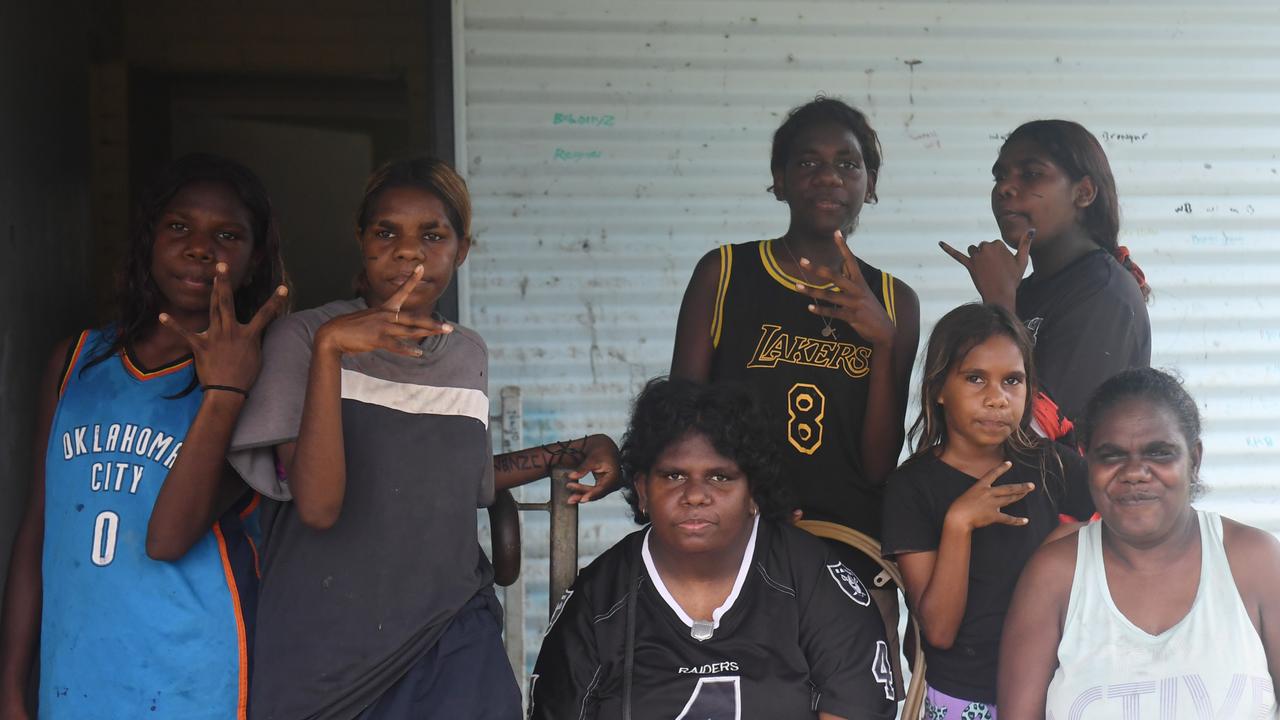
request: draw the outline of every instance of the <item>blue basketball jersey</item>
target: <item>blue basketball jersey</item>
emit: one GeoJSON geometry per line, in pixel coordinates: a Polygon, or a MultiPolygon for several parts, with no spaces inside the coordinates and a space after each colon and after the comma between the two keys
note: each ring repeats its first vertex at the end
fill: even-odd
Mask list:
{"type": "Polygon", "coordinates": [[[63,378],[46,456],[45,517],[39,718],[52,720],[141,718],[197,720],[227,720],[246,717],[252,614],[256,598],[255,495],[227,513],[176,563],[151,560],[144,551],[148,524],[157,495],[176,459],[203,397],[199,388],[183,396],[195,377],[191,360],[150,372],[141,371],[124,351],[90,367],[85,362],[109,346],[114,328],[81,333],[63,378]]]}

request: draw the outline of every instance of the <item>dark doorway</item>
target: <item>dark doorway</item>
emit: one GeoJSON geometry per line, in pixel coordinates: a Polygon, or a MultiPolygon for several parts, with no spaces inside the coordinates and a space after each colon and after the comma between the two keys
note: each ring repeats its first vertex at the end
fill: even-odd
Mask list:
{"type": "MultiPolygon", "coordinates": [[[[122,251],[132,198],[167,162],[189,152],[212,152],[238,160],[259,174],[272,197],[280,227],[286,264],[294,287],[293,307],[300,310],[351,294],[359,258],[354,239],[354,215],[366,177],[378,164],[397,157],[433,154],[452,161],[452,89],[450,8],[447,0],[406,3],[389,0],[369,0],[359,10],[326,4],[325,8],[244,6],[229,14],[206,7],[141,0],[123,0],[112,5],[116,17],[98,27],[114,29],[97,43],[104,53],[93,76],[96,153],[94,188],[99,267],[114,263],[122,251]],[[204,25],[207,35],[227,38],[217,47],[156,40],[184,35],[173,30],[204,25]]],[[[446,316],[457,318],[456,287],[440,303],[446,316]]],[[[97,290],[104,309],[112,303],[113,289],[105,284],[97,290]]]]}

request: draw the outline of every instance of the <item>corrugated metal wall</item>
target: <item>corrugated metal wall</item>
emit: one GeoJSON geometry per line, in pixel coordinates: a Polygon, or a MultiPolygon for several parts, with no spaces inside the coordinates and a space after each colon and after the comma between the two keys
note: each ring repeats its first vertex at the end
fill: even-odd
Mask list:
{"type": "MultiPolygon", "coordinates": [[[[463,318],[489,341],[493,388],[512,383],[524,389],[527,440],[537,442],[594,431],[621,434],[631,394],[648,378],[668,370],[677,307],[696,258],[716,245],[777,236],[787,228],[787,209],[767,195],[769,139],[785,111],[820,92],[842,96],[869,113],[885,147],[878,206],[864,209],[854,251],[908,281],[921,295],[924,337],[943,311],[976,297],[966,273],[936,247],[939,239],[961,246],[998,236],[989,208],[990,171],[1003,134],[1028,118],[1065,117],[1081,121],[1103,140],[1118,180],[1123,212],[1122,240],[1146,270],[1153,288],[1154,363],[1182,371],[1206,416],[1204,479],[1214,488],[1202,505],[1280,532],[1280,502],[1273,477],[1280,441],[1280,180],[1280,5],[1272,1],[1203,3],[1162,0],[1098,3],[700,1],[460,0],[455,4],[460,160],[475,196],[475,248],[467,264],[463,318]]],[[[587,512],[583,534],[584,561],[632,527],[615,498],[587,512]]],[[[530,622],[543,621],[537,569],[531,563],[530,622]]],[[[530,538],[527,549],[545,553],[545,546],[530,538]]]]}

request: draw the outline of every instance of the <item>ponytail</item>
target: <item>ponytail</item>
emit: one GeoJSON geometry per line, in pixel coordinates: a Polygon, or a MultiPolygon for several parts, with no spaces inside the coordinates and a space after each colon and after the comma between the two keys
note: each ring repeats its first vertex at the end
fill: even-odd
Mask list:
{"type": "Polygon", "coordinates": [[[1014,130],[1005,141],[1006,145],[1020,139],[1027,139],[1039,146],[1075,181],[1090,176],[1096,189],[1094,200],[1083,212],[1080,221],[1099,247],[1109,252],[1136,279],[1145,301],[1149,299],[1151,292],[1144,273],[1131,258],[1128,250],[1118,244],[1120,221],[1119,204],[1115,181],[1106,154],[1095,136],[1078,123],[1065,120],[1036,120],[1025,123],[1014,130]]]}
{"type": "Polygon", "coordinates": [[[1149,301],[1151,293],[1151,289],[1147,282],[1145,274],[1138,264],[1132,258],[1129,249],[1125,246],[1121,245],[1117,245],[1115,249],[1111,251],[1116,260],[1133,276],[1137,283],[1142,294],[1144,301],[1149,301]]]}

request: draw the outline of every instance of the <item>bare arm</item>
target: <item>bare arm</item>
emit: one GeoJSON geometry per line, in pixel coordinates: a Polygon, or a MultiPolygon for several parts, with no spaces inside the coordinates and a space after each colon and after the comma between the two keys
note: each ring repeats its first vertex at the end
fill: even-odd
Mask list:
{"type": "Polygon", "coordinates": [[[316,336],[309,372],[301,423],[296,443],[287,443],[277,448],[277,456],[286,472],[299,518],[307,525],[319,529],[328,529],[338,520],[345,495],[345,456],[341,407],[341,350],[330,341],[321,329],[316,336]]]}
{"type": "Polygon", "coordinates": [[[555,467],[570,467],[567,486],[570,490],[569,504],[585,503],[605,496],[617,488],[620,481],[619,457],[617,445],[607,435],[595,434],[576,440],[569,440],[494,456],[495,488],[505,490],[547,477],[555,467]],[[595,479],[594,486],[576,482],[591,473],[595,479]]]}
{"type": "Polygon", "coordinates": [[[951,647],[958,632],[967,602],[968,578],[970,555],[970,533],[948,524],[945,528],[938,551],[899,554],[897,558],[911,605],[916,608],[923,635],[930,645],[944,650],[951,647]]]}
{"type": "Polygon", "coordinates": [[[833,239],[843,259],[842,272],[838,275],[825,266],[812,267],[806,258],[800,258],[800,266],[812,269],[820,280],[838,286],[839,293],[798,284],[795,290],[825,304],[815,303],[808,308],[814,314],[843,321],[872,346],[862,434],[858,440],[865,476],[872,483],[881,484],[896,467],[904,433],[904,424],[911,370],[919,337],[919,304],[914,291],[900,281],[894,280],[896,324],[889,316],[886,305],[882,305],[866,282],[857,260],[845,242],[842,234],[837,231],[833,239]]]}
{"type": "Polygon", "coordinates": [[[4,596],[3,614],[0,626],[0,716],[7,719],[26,718],[26,693],[38,644],[42,602],[42,555],[44,528],[45,490],[45,458],[52,421],[58,398],[59,376],[71,342],[70,338],[58,344],[47,362],[39,393],[33,447],[33,470],[26,505],[13,545],[4,596]]]}
{"type": "Polygon", "coordinates": [[[1041,547],[1025,567],[1015,590],[1003,629],[998,676],[998,706],[1001,717],[1007,720],[1044,720],[1048,687],[1057,666],[1057,649],[1062,637],[1075,568],[1078,535],[1069,535],[1061,540],[1041,547]]]}
{"type": "Polygon", "coordinates": [[[246,325],[237,322],[226,264],[219,262],[213,284],[209,326],[204,332],[192,333],[162,314],[160,324],[183,338],[194,353],[197,375],[206,389],[200,408],[182,443],[182,450],[162,484],[148,522],[146,553],[153,559],[170,562],[181,558],[207,532],[214,521],[248,490],[225,459],[233,428],[246,398],[237,392],[212,388],[218,386],[250,390],[261,367],[261,337],[268,324],[284,309],[287,289],[282,285],[246,325]]]}
{"type": "Polygon", "coordinates": [[[244,401],[243,397],[229,393],[209,391],[183,442],[182,450],[162,485],[148,523],[146,553],[151,559],[171,562],[180,559],[209,529],[220,516],[249,490],[225,459],[232,430],[244,401]]]}
{"type": "Polygon", "coordinates": [[[996,523],[1018,526],[1026,525],[1026,519],[1012,517],[1001,512],[1001,508],[1024,497],[1034,486],[1028,483],[994,486],[994,481],[1010,468],[1010,464],[1006,462],[989,471],[951,505],[944,520],[938,551],[898,554],[897,559],[902,570],[908,596],[920,619],[922,632],[930,645],[942,649],[951,648],[961,626],[967,602],[972,534],[974,530],[996,523]]]}
{"type": "Polygon", "coordinates": [[[1223,517],[1224,546],[1231,570],[1241,597],[1262,641],[1273,686],[1280,687],[1280,542],[1272,534],[1223,517]]]}
{"type": "Polygon", "coordinates": [[[399,290],[381,306],[336,317],[323,324],[315,335],[302,416],[297,441],[277,447],[277,457],[286,471],[298,516],[306,525],[320,530],[327,529],[338,521],[345,495],[346,470],[343,438],[341,386],[341,360],[344,355],[381,350],[418,358],[423,354],[417,343],[427,336],[451,332],[453,326],[401,310],[401,305],[421,280],[423,268],[420,264],[399,290]]]}
{"type": "Polygon", "coordinates": [[[896,331],[888,351],[878,347],[873,349],[869,380],[869,390],[863,417],[860,447],[865,475],[868,481],[877,484],[883,483],[898,465],[898,460],[905,434],[905,418],[908,401],[911,372],[919,342],[919,302],[916,293],[908,286],[895,278],[896,304],[896,331]]]}
{"type": "Polygon", "coordinates": [[[711,365],[714,348],[711,333],[717,289],[720,276],[720,250],[716,249],[704,255],[697,264],[683,298],[678,318],[670,376],[704,383],[710,379],[711,365]]]}

